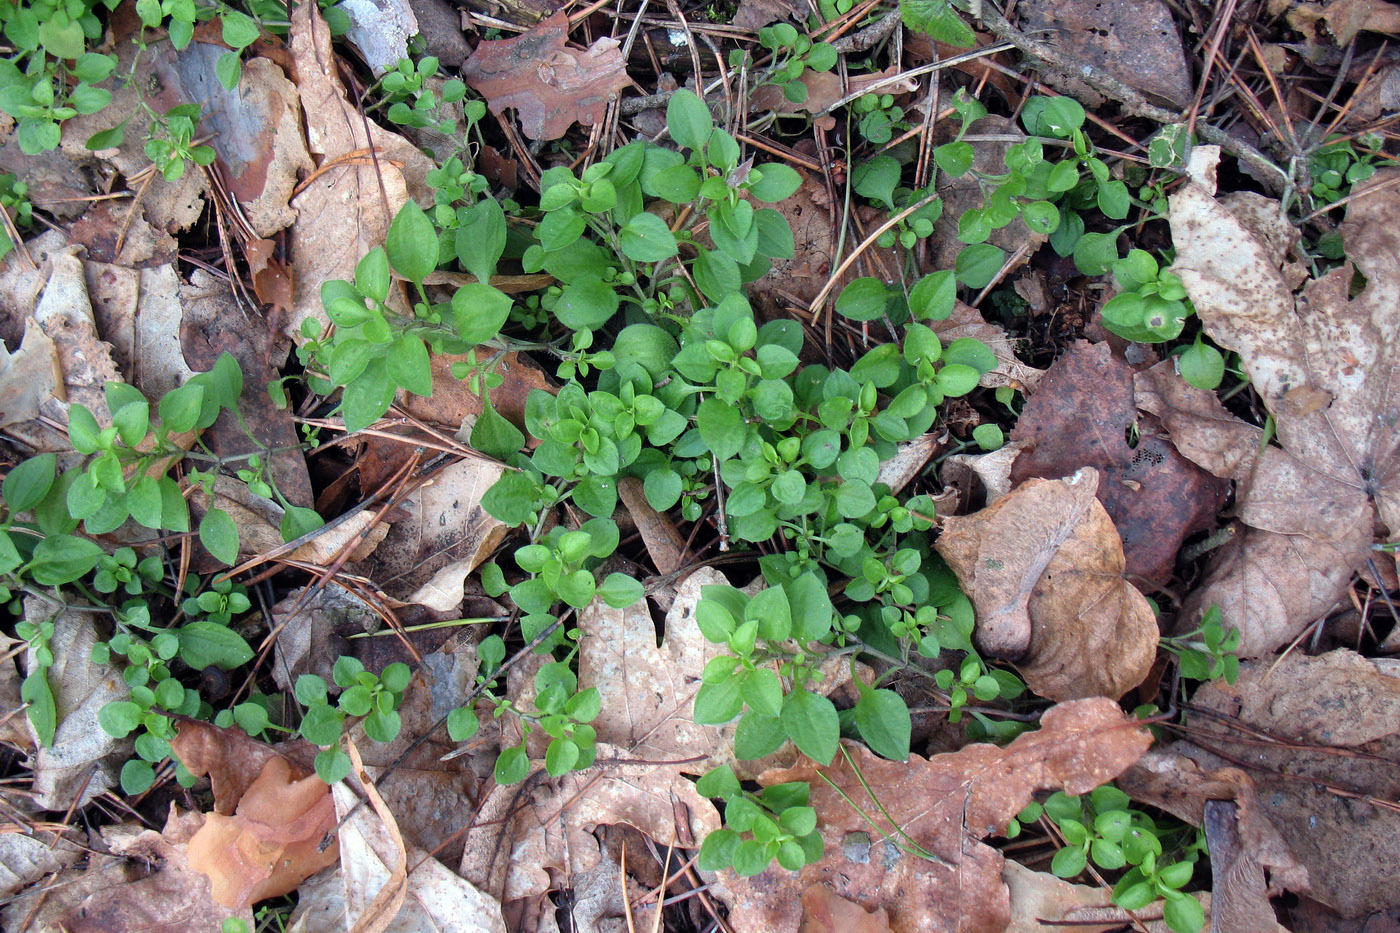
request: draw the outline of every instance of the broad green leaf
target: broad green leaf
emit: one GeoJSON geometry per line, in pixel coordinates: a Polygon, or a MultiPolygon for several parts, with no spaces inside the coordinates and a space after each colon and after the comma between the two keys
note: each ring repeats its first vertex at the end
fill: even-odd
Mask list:
{"type": "Polygon", "coordinates": [[[756,181],[751,181],[748,187],[749,193],[758,200],[771,203],[779,202],[791,196],[800,188],[802,181],[801,175],[789,166],[781,163],[763,163],[754,169],[762,176],[756,181]]]}
{"type": "Polygon", "coordinates": [[[697,412],[697,424],[701,437],[709,451],[721,462],[735,455],[741,448],[746,436],[746,427],[742,414],[738,408],[712,396],[702,402],[697,412]]]}
{"type": "Polygon", "coordinates": [[[658,262],[677,254],[676,239],[664,221],[656,215],[648,212],[642,212],[632,217],[621,229],[619,239],[623,253],[636,262],[658,262]]]}
{"type": "Polygon", "coordinates": [[[873,277],[862,277],[854,280],[845,287],[836,302],[836,310],[844,316],[853,320],[864,321],[876,320],[883,316],[889,301],[889,291],[882,281],[873,277]]]}
{"type": "Polygon", "coordinates": [[[47,668],[40,666],[27,675],[21,683],[20,694],[21,700],[28,705],[27,716],[36,733],[40,745],[46,748],[52,747],[57,725],[57,715],[55,699],[46,675],[47,668]]]}
{"type": "Polygon", "coordinates": [[[399,210],[391,224],[386,237],[385,246],[389,261],[398,272],[412,281],[419,283],[436,269],[439,251],[436,228],[421,207],[410,199],[399,210]]]}
{"type": "Polygon", "coordinates": [[[838,746],[840,729],[837,711],[829,699],[801,688],[788,696],[783,705],[781,718],[789,736],[800,751],[820,764],[829,765],[835,756],[838,746]]]}
{"type": "Polygon", "coordinates": [[[902,761],[908,758],[911,735],[911,718],[906,703],[900,695],[890,690],[872,690],[863,693],[855,708],[855,722],[866,744],[879,755],[888,759],[902,761]]]}
{"type": "Polygon", "coordinates": [[[225,564],[231,565],[237,562],[239,543],[238,529],[232,517],[222,509],[216,507],[209,510],[200,523],[199,536],[201,542],[211,555],[225,564]]]}
{"type": "Polygon", "coordinates": [[[245,664],[254,657],[254,652],[244,639],[225,625],[210,621],[196,621],[183,626],[178,633],[180,643],[179,658],[197,671],[212,665],[224,670],[231,670],[245,664]]]}
{"type": "Polygon", "coordinates": [[[683,88],[674,93],[667,107],[667,126],[672,138],[678,145],[694,150],[701,150],[709,139],[714,127],[713,119],[707,105],[693,92],[683,88]]]}
{"type": "Polygon", "coordinates": [[[3,481],[0,491],[12,515],[28,511],[36,507],[42,501],[52,487],[55,479],[56,463],[56,454],[48,453],[29,458],[12,468],[3,481]]]}
{"type": "Polygon", "coordinates": [[[101,547],[89,540],[71,535],[50,535],[36,544],[30,561],[23,571],[39,585],[52,586],[66,584],[83,577],[95,567],[98,560],[104,553],[101,547]]]}

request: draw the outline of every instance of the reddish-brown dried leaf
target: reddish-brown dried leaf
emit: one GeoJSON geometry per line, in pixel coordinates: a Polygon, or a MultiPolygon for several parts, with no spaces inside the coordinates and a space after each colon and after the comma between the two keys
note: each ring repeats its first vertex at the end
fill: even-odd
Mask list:
{"type": "Polygon", "coordinates": [[[1169,580],[1181,542],[1190,535],[1211,528],[1229,490],[1230,485],[1178,454],[1154,420],[1137,417],[1131,366],[1113,354],[1107,343],[1092,344],[1078,340],[1051,367],[1026,406],[1010,438],[1028,444],[1014,464],[1010,477],[1014,486],[1032,477],[1059,479],[1089,465],[1102,474],[1097,494],[1122,539],[1127,574],[1160,585],[1169,580]],[[1130,448],[1126,432],[1137,425],[1138,443],[1130,448]]]}
{"type": "Polygon", "coordinates": [[[512,106],[517,111],[523,133],[531,139],[555,139],[563,136],[574,122],[592,126],[602,121],[610,95],[631,84],[617,39],[599,38],[586,50],[566,46],[569,27],[568,14],[561,10],[513,39],[482,41],[462,69],[465,80],[485,97],[492,112],[499,115],[512,106]]]}
{"type": "Polygon", "coordinates": [[[936,545],[977,609],[976,644],[986,652],[1014,661],[1035,693],[1057,700],[1104,695],[1117,698],[1142,682],[1151,668],[1159,635],[1155,618],[1144,596],[1123,578],[1122,548],[1110,517],[1096,498],[1097,472],[1087,467],[1066,480],[1030,480],[976,514],[949,518],[936,545]]]}
{"type": "Polygon", "coordinates": [[[802,893],[801,900],[803,915],[799,933],[891,933],[886,910],[879,908],[869,911],[857,904],[835,894],[825,885],[813,885],[802,893]]]}
{"type": "Polygon", "coordinates": [[[1150,747],[1151,735],[1106,698],[1094,698],[1063,703],[1046,712],[1037,731],[1024,734],[1004,748],[986,744],[970,744],[957,752],[899,762],[880,760],[859,746],[847,745],[854,765],[841,760],[828,769],[807,761],[794,768],[767,772],[759,778],[764,785],[808,780],[826,850],[824,858],[796,873],[773,867],[748,880],[724,873],[722,894],[731,904],[730,922],[739,932],[793,933],[800,928],[800,896],[814,884],[826,885],[836,895],[859,904],[888,911],[891,929],[899,933],[922,931],[1002,931],[1009,921],[1009,896],[1002,879],[1002,855],[978,840],[1002,830],[1039,790],[1054,788],[1078,795],[1113,779],[1150,747]],[[932,857],[918,858],[883,840],[882,832],[923,847],[932,857]]]}
{"type": "Polygon", "coordinates": [[[323,837],[335,825],[335,812],[328,786],[316,775],[297,777],[286,760],[280,757],[270,758],[239,801],[235,815],[207,814],[204,825],[190,839],[188,853],[189,867],[210,877],[213,900],[229,908],[244,908],[257,901],[291,892],[305,879],[339,860],[338,846],[334,843],[323,852],[317,850],[323,837]]]}

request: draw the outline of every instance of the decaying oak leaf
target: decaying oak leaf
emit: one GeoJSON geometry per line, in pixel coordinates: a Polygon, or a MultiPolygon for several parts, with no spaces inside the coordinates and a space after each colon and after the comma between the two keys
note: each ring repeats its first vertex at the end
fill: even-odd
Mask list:
{"type": "Polygon", "coordinates": [[[238,728],[222,727],[203,721],[180,717],[177,721],[177,736],[171,742],[172,751],[189,772],[197,777],[209,776],[216,813],[232,815],[242,797],[257,779],[271,759],[281,757],[287,759],[301,774],[310,773],[316,749],[300,739],[274,746],[252,738],[238,728]]]}
{"type": "MultiPolygon", "coordinates": [[[[1313,658],[1294,653],[1273,664],[1262,661],[1242,663],[1240,677],[1232,687],[1221,679],[1204,684],[1193,697],[1192,739],[1170,747],[1207,773],[1245,762],[1258,793],[1254,801],[1239,797],[1277,830],[1290,852],[1306,870],[1312,896],[1350,918],[1400,906],[1400,893],[1394,882],[1394,866],[1400,863],[1400,814],[1394,806],[1400,792],[1400,680],[1383,670],[1382,664],[1343,649],[1313,658]]],[[[1246,850],[1252,844],[1250,822],[1237,819],[1246,850]]]]}
{"type": "Polygon", "coordinates": [[[795,933],[800,928],[800,896],[813,884],[824,884],[839,897],[888,912],[891,929],[901,933],[948,930],[963,933],[1000,933],[1010,921],[1008,891],[1002,879],[1003,856],[979,840],[1002,830],[1039,790],[1056,789],[1079,795],[1110,780],[1135,761],[1152,744],[1149,732],[1123,714],[1115,702],[1099,697],[1062,703],[1046,712],[1037,731],[1023,734],[1005,748],[979,743],[927,759],[912,754],[907,762],[884,761],[854,743],[845,747],[851,757],[824,769],[805,759],[795,768],[766,772],[759,780],[765,785],[808,780],[826,855],[796,873],[774,866],[747,880],[723,872],[716,892],[731,905],[730,922],[739,933],[795,933]],[[886,841],[896,837],[923,847],[929,857],[917,857],[886,841]]]}
{"type": "Polygon", "coordinates": [[[1097,493],[1122,540],[1127,576],[1162,586],[1171,578],[1179,546],[1190,535],[1211,529],[1230,489],[1228,484],[1178,453],[1154,418],[1139,415],[1135,404],[1132,367],[1105,343],[1073,342],[1056,361],[1025,405],[1010,439],[1026,443],[1009,476],[1013,486],[1033,477],[1053,479],[1069,475],[1082,466],[1092,466],[1102,475],[1097,493]],[[1130,447],[1126,438],[1129,430],[1136,430],[1138,442],[1130,447]]]}
{"type": "MultiPolygon", "coordinates": [[[[1180,275],[1208,334],[1224,348],[1237,352],[1255,390],[1274,418],[1279,445],[1227,457],[1236,485],[1240,520],[1259,532],[1215,559],[1208,581],[1189,599],[1184,615],[1189,620],[1217,603],[1229,624],[1242,630],[1244,655],[1258,657],[1288,642],[1343,595],[1352,570],[1366,565],[1376,517],[1394,534],[1400,530],[1400,323],[1400,235],[1392,221],[1400,206],[1400,192],[1393,186],[1359,190],[1340,229],[1350,257],[1366,276],[1366,287],[1353,299],[1348,296],[1354,272],[1350,263],[1292,291],[1299,273],[1283,259],[1291,229],[1276,204],[1251,194],[1215,200],[1209,179],[1219,150],[1199,146],[1192,158],[1193,181],[1172,195],[1171,226],[1178,254],[1173,270],[1180,275]],[[1303,549],[1298,566],[1262,564],[1263,557],[1303,549]],[[1250,586],[1264,579],[1275,597],[1257,601],[1250,586]],[[1312,573],[1295,572],[1312,563],[1312,573]]],[[[1194,425],[1185,420],[1169,427],[1183,452],[1192,457],[1189,435],[1194,425]]],[[[1391,169],[1377,174],[1373,185],[1388,185],[1400,172],[1391,169]]]]}
{"type": "MultiPolygon", "coordinates": [[[[1074,884],[1046,872],[1033,871],[1012,860],[1006,860],[1003,871],[1003,879],[1009,889],[1011,904],[1011,923],[1002,933],[1060,933],[1069,929],[1079,933],[1114,933],[1125,929],[1144,930],[1148,933],[1174,933],[1163,919],[1165,901],[1160,900],[1130,913],[1112,904],[1112,891],[1105,887],[1074,884]]],[[[1213,919],[1211,894],[1192,895],[1202,901],[1208,917],[1213,919]]],[[[1228,928],[1216,926],[1222,932],[1228,928]]]]}
{"type": "Polygon", "coordinates": [[[251,927],[253,915],[246,905],[231,909],[213,899],[209,878],[190,867],[187,857],[188,844],[201,827],[204,817],[198,812],[182,813],[172,804],[163,831],[158,833],[131,823],[102,828],[102,836],[110,853],[123,857],[94,871],[102,883],[91,886],[93,890],[53,920],[52,926],[35,927],[77,933],[109,933],[113,931],[142,931],[146,933],[221,933],[228,918],[241,918],[251,927]]]}
{"type": "Polygon", "coordinates": [[[886,911],[880,908],[870,911],[851,901],[837,895],[826,885],[813,885],[801,894],[802,918],[798,933],[892,933],[886,911]]]}
{"type": "Polygon", "coordinates": [[[695,724],[691,709],[705,664],[724,649],[703,639],[694,616],[702,585],[728,584],[719,572],[704,567],[681,581],[666,621],[664,641],[657,646],[656,629],[644,599],[625,609],[612,609],[597,599],[579,614],[579,627],[585,636],[580,643],[579,688],[597,687],[602,711],[593,722],[598,740],[627,749],[634,757],[659,760],[701,758],[683,769],[700,775],[710,767],[706,759],[722,745],[722,732],[718,727],[695,724]]]}
{"type": "Polygon", "coordinates": [[[323,852],[317,848],[336,820],[328,786],[316,775],[295,774],[287,761],[279,756],[267,760],[258,776],[239,799],[234,816],[208,813],[204,824],[189,841],[188,857],[190,868],[208,876],[212,885],[212,898],[218,903],[234,909],[245,908],[257,901],[291,892],[306,878],[337,861],[339,854],[334,843],[323,852]]]}
{"type": "Polygon", "coordinates": [[[948,519],[936,545],[977,609],[976,641],[982,651],[1015,662],[1030,687],[1039,695],[1058,700],[1095,696],[1120,697],[1145,679],[1155,656],[1159,630],[1145,597],[1123,578],[1124,561],[1121,543],[1107,512],[1095,497],[1099,474],[1087,467],[1065,480],[1030,480],[976,514],[948,519]]]}
{"type": "Polygon", "coordinates": [[[532,139],[545,140],[561,138],[575,122],[592,126],[602,121],[610,96],[631,84],[617,39],[599,38],[585,51],[566,46],[569,27],[569,15],[562,9],[519,36],[503,40],[482,40],[462,68],[466,82],[485,97],[492,112],[499,115],[508,107],[516,108],[524,135],[532,139]]]}
{"type": "Polygon", "coordinates": [[[596,867],[603,857],[595,830],[602,825],[626,824],[651,837],[661,848],[681,839],[697,843],[720,826],[720,817],[712,802],[696,793],[694,784],[672,763],[651,764],[621,748],[598,742],[596,764],[586,771],[569,773],[558,779],[539,781],[540,772],[515,787],[495,787],[480,804],[474,822],[466,832],[460,874],[479,889],[499,898],[503,903],[520,898],[535,898],[552,889],[558,876],[575,877],[596,867]],[[532,788],[523,798],[517,787],[532,788]],[[678,817],[687,820],[678,827],[678,817]]]}

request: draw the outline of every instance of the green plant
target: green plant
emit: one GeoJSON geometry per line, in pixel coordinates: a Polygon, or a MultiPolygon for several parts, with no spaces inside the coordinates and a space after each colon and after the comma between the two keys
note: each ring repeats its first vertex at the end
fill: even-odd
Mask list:
{"type": "MultiPolygon", "coordinates": [[[[758,33],[759,45],[771,52],[772,62],[766,73],[754,82],[755,88],[767,84],[775,84],[782,88],[785,96],[791,103],[802,104],[808,99],[808,88],[800,79],[806,71],[827,72],[835,66],[838,57],[836,49],[827,42],[815,42],[788,23],[777,23],[761,28],[758,33]]],[[[749,56],[742,50],[736,50],[730,54],[730,67],[741,68],[750,64],[749,56]]]]}
{"type": "MultiPolygon", "coordinates": [[[[28,186],[11,173],[0,175],[0,209],[6,211],[15,229],[27,229],[33,224],[32,206],[28,199],[28,186]]],[[[9,225],[0,225],[0,261],[16,246],[8,231],[9,225]]]]}
{"type": "MultiPolygon", "coordinates": [[[[61,134],[60,123],[80,113],[89,114],[99,111],[111,101],[111,92],[94,86],[109,76],[117,63],[114,56],[87,51],[88,44],[101,40],[102,28],[94,0],[27,0],[0,4],[0,20],[9,49],[8,57],[0,58],[0,108],[17,120],[16,136],[23,152],[31,156],[57,147],[61,134]]],[[[107,9],[115,9],[115,0],[105,3],[107,9]]]]}
{"type": "MultiPolygon", "coordinates": [[[[1193,312],[1180,278],[1173,273],[1160,268],[1156,260],[1144,250],[1134,248],[1123,258],[1109,264],[1121,291],[1103,306],[1102,313],[1105,327],[1125,339],[1148,343],[1169,341],[1180,335],[1186,320],[1193,312]]],[[[1204,353],[1214,349],[1200,343],[1201,349],[1196,353],[1204,353]]],[[[1219,366],[1223,373],[1223,357],[1219,366]]]]}
{"type": "Polygon", "coordinates": [[[723,800],[725,827],[709,834],[701,846],[698,863],[701,870],[714,871],[730,867],[742,878],[759,874],[775,860],[785,868],[795,871],[822,858],[823,842],[816,828],[816,813],[808,804],[810,788],[804,781],[767,786],[759,793],[744,791],[729,765],[712,769],[697,782],[696,790],[704,796],[723,800]]]}
{"type": "Polygon", "coordinates": [[[1113,888],[1113,902],[1126,910],[1139,910],[1161,897],[1165,899],[1165,920],[1174,933],[1197,933],[1204,924],[1204,911],[1199,901],[1182,890],[1190,881],[1200,854],[1206,850],[1203,831],[1186,826],[1162,827],[1144,812],[1131,808],[1129,796],[1110,784],[1099,787],[1083,798],[1056,792],[1042,805],[1033,803],[1017,819],[1026,823],[1043,815],[1055,825],[1066,844],[1056,852],[1051,868],[1053,873],[1063,878],[1074,878],[1084,871],[1090,860],[1103,871],[1126,870],[1113,888]]]}
{"type": "Polygon", "coordinates": [[[1202,681],[1223,678],[1230,684],[1234,684],[1239,675],[1240,661],[1237,654],[1241,641],[1241,635],[1238,629],[1226,629],[1219,606],[1212,606],[1203,615],[1200,623],[1194,630],[1177,636],[1165,637],[1161,640],[1161,647],[1177,657],[1182,678],[1202,681]]]}
{"type": "Polygon", "coordinates": [[[167,181],[175,181],[182,177],[189,163],[206,167],[217,157],[213,147],[195,143],[195,134],[202,112],[198,103],[174,106],[164,114],[153,117],[144,152],[167,181]]]}
{"type": "Polygon", "coordinates": [[[1379,151],[1380,137],[1364,135],[1355,141],[1342,137],[1331,138],[1311,153],[1308,162],[1313,184],[1311,193],[1313,198],[1322,204],[1331,204],[1348,195],[1355,185],[1370,178],[1376,172],[1376,164],[1383,156],[1379,151]]]}
{"type": "Polygon", "coordinates": [[[310,674],[299,675],[295,684],[295,696],[306,708],[299,729],[301,737],[322,748],[313,761],[317,773],[328,785],[341,780],[350,772],[350,758],[338,745],[347,717],[360,718],[366,735],[375,742],[390,743],[399,735],[401,719],[397,711],[411,678],[411,671],[406,664],[396,662],[389,665],[378,675],[366,670],[361,662],[348,655],[337,659],[333,667],[333,681],[340,690],[338,698],[332,704],[328,686],[322,677],[310,674]]]}

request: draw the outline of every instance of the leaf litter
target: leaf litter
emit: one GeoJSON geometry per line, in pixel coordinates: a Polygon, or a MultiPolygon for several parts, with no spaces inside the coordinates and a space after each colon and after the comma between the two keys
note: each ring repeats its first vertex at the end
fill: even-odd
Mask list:
{"type": "MultiPolygon", "coordinates": [[[[732,759],[733,728],[696,725],[692,698],[721,647],[703,638],[694,617],[702,589],[730,577],[693,563],[709,546],[630,486],[621,493],[643,544],[617,566],[647,583],[647,596],[623,610],[596,599],[578,608],[578,686],[600,694],[595,765],[554,778],[545,770],[545,736],[531,735],[526,780],[507,788],[488,772],[510,729],[483,709],[479,734],[462,747],[431,731],[476,683],[484,624],[510,617],[481,572],[509,531],[481,503],[506,466],[464,453],[483,399],[454,369],[503,360],[504,385],[490,387],[492,409],[524,428],[529,393],[556,387],[536,358],[487,348],[433,358],[432,397],[401,397],[392,428],[360,439],[329,479],[293,449],[311,408],[270,405],[262,386],[281,375],[304,319],[325,320],[318,289],[385,241],[391,215],[413,200],[429,206],[431,163],[407,137],[366,117],[315,4],[294,11],[290,39],[247,53],[236,92],[219,85],[215,29],[178,52],[163,38],[152,45],[162,107],[197,97],[218,164],[171,182],[150,171],[129,87],[108,111],[75,117],[62,142],[83,197],[120,181],[133,189],[84,209],[34,197],[68,224],[6,257],[0,419],[8,447],[72,455],[63,429],[71,403],[87,404],[106,425],[103,383],[124,378],[156,397],[232,350],[245,374],[245,402],[262,446],[288,448],[270,464],[285,502],[217,484],[214,499],[237,516],[243,553],[291,567],[349,562],[336,582],[268,597],[273,682],[290,697],[303,674],[332,678],[335,656],[417,666],[402,703],[403,734],[387,745],[350,730],[351,774],[328,789],[300,740],[273,746],[233,730],[183,720],[173,754],[210,785],[204,814],[158,789],[126,800],[148,825],[114,823],[118,767],[130,748],[96,727],[98,708],[130,693],[116,666],[88,661],[97,636],[84,609],[30,595],[25,619],[52,622],[57,743],[45,749],[21,711],[20,676],[38,670],[35,652],[11,646],[0,670],[0,734],[25,757],[26,793],[3,796],[14,821],[2,837],[6,928],[216,930],[266,897],[298,892],[289,920],[300,930],[547,929],[569,896],[579,930],[663,922],[651,901],[685,890],[665,918],[722,916],[733,930],[1002,930],[1168,928],[1159,903],[1125,915],[1103,886],[1075,885],[1033,868],[1047,859],[987,844],[1051,789],[1079,795],[1113,779],[1137,801],[1204,830],[1215,890],[1198,893],[1217,930],[1277,930],[1273,898],[1287,891],[1357,921],[1393,909],[1396,671],[1351,650],[1273,655],[1358,599],[1354,581],[1394,589],[1394,565],[1372,545],[1396,535],[1395,289],[1395,169],[1355,188],[1338,230],[1348,263],[1312,275],[1280,203],[1249,191],[1216,195],[1216,149],[1200,145],[1169,209],[1174,260],[1207,337],[1236,356],[1269,427],[1118,342],[1063,341],[1048,374],[1030,364],[996,302],[960,303],[932,328],[946,343],[975,336],[995,353],[979,384],[1027,393],[1008,446],[979,458],[947,451],[989,411],[962,411],[902,447],[878,480],[940,493],[938,549],[975,608],[972,644],[1024,678],[1036,695],[1035,726],[998,746],[916,721],[934,754],[887,762],[848,740],[831,766],[786,749],[757,762],[732,759]],[[826,855],[796,873],[771,868],[753,879],[682,866],[723,817],[693,779],[719,763],[760,787],[807,779],[826,855]],[[1213,605],[1243,637],[1241,675],[1182,693],[1161,678],[1161,622],[1185,631],[1213,605]],[[282,551],[283,508],[374,493],[424,457],[423,443],[459,456],[393,491],[393,503],[282,551]],[[1158,686],[1186,712],[1164,747],[1116,701],[1158,696],[1158,686]],[[205,268],[234,237],[266,319],[205,268]],[[1195,581],[1181,548],[1232,517],[1240,525],[1195,581]],[[189,275],[183,245],[208,203],[219,211],[218,243],[189,275]],[[80,141],[132,119],[122,145],[92,154],[80,141]],[[951,489],[957,469],[984,476],[985,508],[976,489],[951,489]],[[95,830],[67,818],[108,808],[95,830]]],[[[504,144],[491,178],[535,177],[548,158],[540,141],[627,135],[612,104],[656,58],[642,15],[607,34],[564,12],[540,8],[515,39],[479,39],[462,72],[495,114],[537,145],[504,144]]],[[[1024,4],[1021,26],[1052,35],[1056,52],[1181,108],[1194,94],[1169,4],[1024,4]]],[[[804,170],[796,196],[776,205],[794,227],[795,254],[753,285],[766,315],[801,317],[880,213],[841,204],[844,167],[830,164],[828,123],[789,153],[804,170]]],[[[923,84],[894,65],[867,75],[805,70],[802,102],[772,83],[748,99],[754,112],[819,114],[872,81],[920,120],[953,88],[940,77],[927,103],[911,99],[923,84]]],[[[1368,0],[1268,5],[1305,39],[1310,63],[1395,26],[1395,5],[1368,0]]],[[[933,239],[915,250],[865,245],[842,280],[891,274],[912,257],[952,267],[960,195],[980,205],[982,180],[940,178],[945,210],[933,239]]],[[[372,72],[391,68],[425,6],[348,6],[372,72]],[[383,37],[365,29],[374,15],[396,23],[383,37]]],[[[977,169],[996,174],[1022,133],[1014,121],[991,116],[973,126],[977,169]]],[[[1068,277],[1034,257],[1044,238],[1014,225],[991,238],[1055,294],[1068,277]]],[[[849,706],[880,672],[836,657],[815,689],[849,706]]],[[[936,662],[891,681],[912,704],[949,703],[936,662]]],[[[544,660],[535,655],[508,671],[509,695],[528,705],[544,660]]],[[[201,450],[232,459],[247,454],[226,422],[204,433],[201,450]]],[[[507,295],[563,283],[551,271],[490,278],[507,295]]],[[[215,567],[190,549],[173,553],[179,577],[215,567]]],[[[1011,96],[1016,83],[975,63],[964,70],[1011,96]]],[[[1088,100],[1089,86],[1050,69],[1047,81],[1088,100]]],[[[877,325],[841,336],[880,343],[877,325]]],[[[1042,296],[1031,315],[1067,310],[1042,296]]],[[[103,540],[145,543],[128,527],[103,540]]],[[[1268,63],[1298,50],[1270,45],[1268,63]]],[[[116,40],[135,22],[113,17],[116,40]]]]}

